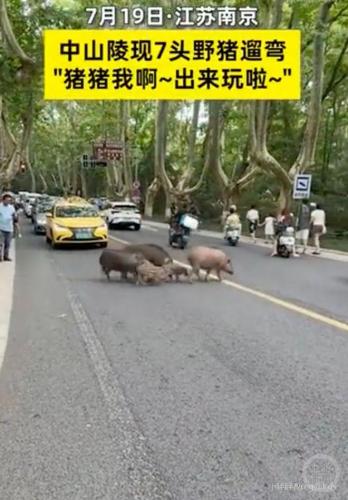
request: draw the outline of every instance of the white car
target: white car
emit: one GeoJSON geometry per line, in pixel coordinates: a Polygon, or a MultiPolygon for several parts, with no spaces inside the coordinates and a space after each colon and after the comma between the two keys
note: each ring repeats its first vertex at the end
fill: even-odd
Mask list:
{"type": "Polygon", "coordinates": [[[111,207],[106,212],[106,221],[110,229],[114,227],[132,227],[136,230],[140,230],[142,221],[141,213],[136,204],[129,202],[111,202],[111,207]]]}

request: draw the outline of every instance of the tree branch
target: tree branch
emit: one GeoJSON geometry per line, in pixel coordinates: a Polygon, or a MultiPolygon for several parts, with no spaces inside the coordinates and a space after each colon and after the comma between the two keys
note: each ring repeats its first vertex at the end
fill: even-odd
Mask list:
{"type": "Polygon", "coordinates": [[[27,56],[20,46],[16,38],[11,25],[8,15],[6,5],[6,0],[0,0],[0,28],[4,36],[4,38],[13,54],[19,58],[24,64],[34,65],[34,60],[27,56]]]}
{"type": "Polygon", "coordinates": [[[322,97],[322,101],[324,101],[329,94],[333,89],[335,85],[335,81],[340,67],[348,47],[348,36],[347,36],[341,50],[334,67],[332,72],[331,77],[323,93],[322,97]]]}
{"type": "Polygon", "coordinates": [[[330,9],[334,3],[334,0],[324,0],[320,8],[315,30],[314,40],[313,63],[313,83],[308,111],[308,116],[302,144],[299,154],[294,164],[290,170],[290,176],[294,175],[298,172],[302,172],[312,164],[314,160],[320,124],[321,106],[323,87],[324,57],[325,49],[325,37],[327,29],[330,9]]]}

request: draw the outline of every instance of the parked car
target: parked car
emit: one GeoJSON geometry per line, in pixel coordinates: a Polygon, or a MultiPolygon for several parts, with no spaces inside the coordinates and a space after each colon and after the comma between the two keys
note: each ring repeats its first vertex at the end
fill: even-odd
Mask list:
{"type": "Polygon", "coordinates": [[[118,227],[125,227],[127,228],[132,227],[136,230],[140,230],[142,222],[142,217],[140,211],[135,203],[129,202],[112,202],[110,208],[105,212],[106,214],[105,218],[109,228],[118,227]]]}
{"type": "Polygon", "coordinates": [[[41,195],[39,195],[32,204],[31,215],[30,217],[33,224],[34,224],[35,215],[36,215],[38,208],[39,205],[43,203],[50,203],[51,198],[50,197],[49,195],[43,194],[41,195]]]}
{"type": "Polygon", "coordinates": [[[54,200],[48,199],[40,202],[36,207],[35,213],[32,215],[34,227],[34,234],[46,234],[47,216],[48,213],[52,213],[53,206],[54,204],[54,200]]]}
{"type": "Polygon", "coordinates": [[[108,243],[108,230],[106,222],[100,216],[96,207],[79,197],[71,197],[73,198],[61,199],[55,202],[52,209],[52,215],[47,217],[46,232],[46,241],[51,244],[52,248],[66,244],[76,244],[91,243],[96,244],[102,247],[106,247],[108,243]]]}

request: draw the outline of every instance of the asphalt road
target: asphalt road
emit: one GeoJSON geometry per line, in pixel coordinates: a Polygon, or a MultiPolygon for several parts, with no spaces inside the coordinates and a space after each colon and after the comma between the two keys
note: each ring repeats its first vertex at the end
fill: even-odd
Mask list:
{"type": "MultiPolygon", "coordinates": [[[[46,246],[44,237],[32,235],[30,225],[25,225],[22,239],[18,240],[14,300],[8,345],[0,377],[0,500],[61,500],[132,499],[221,500],[348,499],[347,463],[348,389],[348,336],[347,332],[221,283],[167,284],[156,287],[137,287],[131,283],[107,282],[98,267],[99,249],[74,249],[52,250],[46,246]],[[335,487],[331,492],[319,491],[333,483],[335,487]]],[[[283,260],[268,257],[266,249],[242,244],[239,248],[225,248],[233,257],[235,272],[233,281],[339,320],[347,321],[347,264],[310,258],[283,260]]],[[[154,242],[166,245],[166,232],[144,229],[138,233],[126,231],[111,233],[115,237],[130,241],[154,242]]],[[[194,237],[190,244],[223,245],[223,241],[194,237]]],[[[173,256],[184,261],[186,253],[173,249],[173,256]]]]}

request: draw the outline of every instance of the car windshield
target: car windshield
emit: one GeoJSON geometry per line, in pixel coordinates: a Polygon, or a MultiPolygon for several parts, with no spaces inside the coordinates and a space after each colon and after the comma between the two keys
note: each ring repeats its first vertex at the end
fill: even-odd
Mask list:
{"type": "Polygon", "coordinates": [[[40,214],[44,214],[51,211],[52,209],[53,204],[52,203],[50,204],[46,203],[48,204],[40,204],[37,208],[37,213],[40,214]]]}
{"type": "Polygon", "coordinates": [[[95,207],[89,206],[56,206],[55,216],[58,217],[68,218],[89,217],[94,217],[98,216],[98,212],[95,207]]]}
{"type": "Polygon", "coordinates": [[[133,205],[130,205],[126,204],[124,205],[113,205],[113,207],[111,207],[115,210],[124,211],[136,211],[137,209],[137,207],[133,205]]]}

